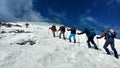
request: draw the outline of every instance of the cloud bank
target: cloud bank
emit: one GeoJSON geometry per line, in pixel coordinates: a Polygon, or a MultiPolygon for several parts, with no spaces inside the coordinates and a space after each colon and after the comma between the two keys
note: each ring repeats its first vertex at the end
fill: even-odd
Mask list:
{"type": "Polygon", "coordinates": [[[41,15],[40,13],[33,10],[33,6],[32,2],[34,1],[31,0],[0,0],[0,19],[1,23],[3,21],[41,21],[45,20],[41,15]]]}
{"type": "Polygon", "coordinates": [[[100,35],[101,34],[101,30],[105,29],[109,30],[110,29],[114,29],[115,30],[117,34],[116,37],[120,39],[120,33],[119,29],[120,29],[119,25],[115,25],[107,24],[100,22],[93,17],[91,16],[83,16],[85,17],[80,17],[80,20],[81,28],[85,28],[86,27],[91,28],[91,27],[95,28],[96,32],[96,33],[100,35]]]}

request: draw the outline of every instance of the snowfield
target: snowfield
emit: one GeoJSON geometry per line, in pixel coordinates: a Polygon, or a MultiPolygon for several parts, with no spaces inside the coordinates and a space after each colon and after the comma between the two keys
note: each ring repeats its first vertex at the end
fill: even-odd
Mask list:
{"type": "MultiPolygon", "coordinates": [[[[29,28],[25,28],[25,23],[17,23],[23,26],[21,27],[10,27],[12,28],[2,26],[0,29],[0,31],[6,31],[6,33],[1,33],[0,36],[0,68],[120,68],[120,59],[117,59],[113,56],[115,55],[107,55],[103,48],[104,40],[105,42],[104,38],[97,40],[96,38],[94,39],[98,46],[101,50],[96,50],[92,48],[88,48],[87,45],[86,41],[87,39],[85,34],[81,35],[76,35],[77,41],[77,43],[68,43],[70,42],[66,39],[67,40],[60,39],[57,37],[54,38],[49,28],[52,25],[43,22],[42,21],[40,25],[30,24],[29,28]],[[20,30],[25,31],[22,33],[18,33],[15,31],[22,31],[20,30]]],[[[115,39],[115,46],[117,50],[119,55],[120,55],[120,41],[119,39],[115,39]]],[[[68,38],[70,32],[66,31],[66,37],[68,38]]],[[[57,32],[56,34],[58,37],[59,32],[57,32]]],[[[60,25],[57,25],[57,29],[58,29],[60,25]]],[[[111,53],[113,53],[112,50],[111,51],[111,53]]],[[[12,24],[17,24],[15,23],[14,23],[12,24]]],[[[108,48],[111,49],[110,47],[108,48]]],[[[77,32],[79,32],[78,30],[77,32]]]]}

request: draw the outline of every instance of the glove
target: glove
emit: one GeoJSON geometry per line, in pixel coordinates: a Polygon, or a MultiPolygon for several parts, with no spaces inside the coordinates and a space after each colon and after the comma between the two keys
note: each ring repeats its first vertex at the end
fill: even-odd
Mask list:
{"type": "Polygon", "coordinates": [[[80,33],[76,33],[79,35],[80,35],[80,33]]]}
{"type": "Polygon", "coordinates": [[[67,31],[70,31],[70,29],[67,29],[67,31]]]}
{"type": "Polygon", "coordinates": [[[98,39],[100,39],[100,37],[95,37],[98,39]]]}

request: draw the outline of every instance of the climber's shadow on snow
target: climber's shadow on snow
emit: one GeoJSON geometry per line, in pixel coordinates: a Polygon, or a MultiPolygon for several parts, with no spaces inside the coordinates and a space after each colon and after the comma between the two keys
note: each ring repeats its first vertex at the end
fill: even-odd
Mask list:
{"type": "Polygon", "coordinates": [[[78,43],[83,43],[81,42],[75,42],[78,43]]]}

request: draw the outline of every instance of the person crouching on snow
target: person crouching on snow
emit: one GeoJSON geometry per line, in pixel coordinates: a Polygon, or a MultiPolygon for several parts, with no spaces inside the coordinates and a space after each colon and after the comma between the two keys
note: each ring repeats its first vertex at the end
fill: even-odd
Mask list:
{"type": "Polygon", "coordinates": [[[55,33],[57,30],[55,25],[53,25],[48,29],[52,29],[51,30],[53,34],[53,37],[55,37],[55,33]]]}
{"type": "Polygon", "coordinates": [[[67,31],[71,31],[71,32],[69,36],[69,42],[71,42],[71,38],[73,37],[74,41],[75,44],[76,42],[76,29],[77,28],[73,27],[69,29],[67,29],[67,31]]]}

